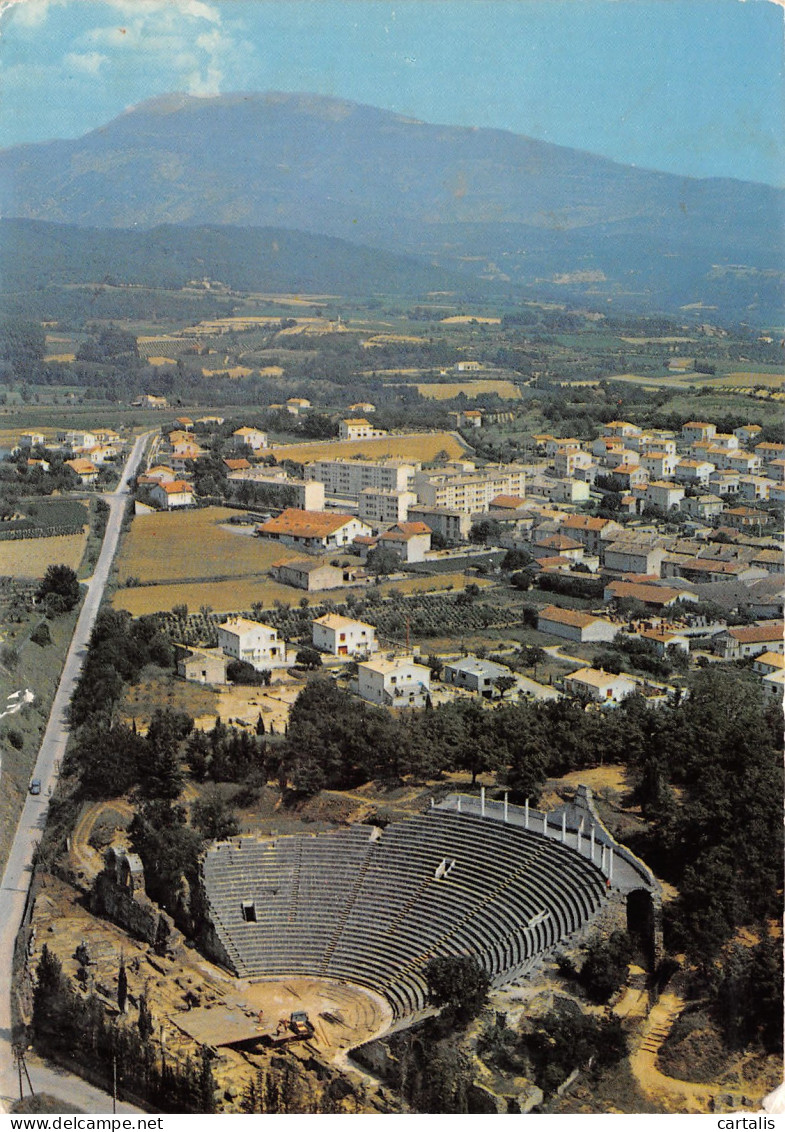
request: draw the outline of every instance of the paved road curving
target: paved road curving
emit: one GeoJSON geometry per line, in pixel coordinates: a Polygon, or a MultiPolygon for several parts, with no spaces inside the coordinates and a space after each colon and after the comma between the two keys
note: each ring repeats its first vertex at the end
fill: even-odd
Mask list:
{"type": "MultiPolygon", "coordinates": [[[[23,914],[32,875],[33,855],[46,823],[49,796],[54,787],[68,738],[67,709],[80,674],[91,632],[102,599],[117,546],[129,493],[129,481],[136,471],[150,432],[137,439],[126,462],[121,479],[115,491],[104,496],[110,510],[100,554],[92,577],[86,581],[87,591],[66,658],[33,774],[41,780],[42,790],[39,796],[28,795],[17,828],[0,888],[0,1111],[7,1110],[9,1103],[18,1096],[18,1083],[11,1047],[11,978],[14,943],[23,914]]],[[[88,1085],[77,1076],[32,1060],[28,1067],[35,1091],[49,1092],[90,1112],[111,1112],[112,1098],[88,1085]]],[[[140,1112],[128,1105],[118,1106],[118,1111],[140,1112]]]]}

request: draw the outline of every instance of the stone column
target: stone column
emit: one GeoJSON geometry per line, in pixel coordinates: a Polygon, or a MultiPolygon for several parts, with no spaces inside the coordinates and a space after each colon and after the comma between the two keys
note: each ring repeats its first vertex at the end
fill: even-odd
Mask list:
{"type": "Polygon", "coordinates": [[[485,816],[485,787],[481,786],[480,798],[481,802],[481,816],[485,816]]]}
{"type": "Polygon", "coordinates": [[[525,816],[525,827],[528,831],[529,825],[529,801],[528,797],[525,801],[524,818],[525,816]]]}
{"type": "Polygon", "coordinates": [[[509,796],[507,791],[505,791],[504,796],[504,817],[503,819],[505,823],[508,821],[508,796],[509,796]]]}
{"type": "Polygon", "coordinates": [[[561,832],[561,842],[566,844],[566,811],[562,811],[561,832]]]}

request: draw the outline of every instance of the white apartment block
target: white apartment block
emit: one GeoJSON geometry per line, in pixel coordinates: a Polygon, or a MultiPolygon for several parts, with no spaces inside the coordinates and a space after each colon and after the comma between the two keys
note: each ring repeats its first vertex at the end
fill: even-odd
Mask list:
{"type": "Polygon", "coordinates": [[[472,464],[457,465],[449,465],[436,471],[418,471],[414,478],[414,487],[420,503],[428,507],[449,508],[468,515],[486,511],[492,499],[499,495],[525,497],[525,469],[517,465],[498,465],[477,470],[472,464]]]}
{"type": "Polygon", "coordinates": [[[286,647],[284,642],[278,640],[278,631],[271,626],[241,617],[232,617],[218,627],[218,645],[227,656],[250,663],[257,670],[286,666],[286,647]]]}
{"type": "Polygon", "coordinates": [[[358,498],[363,490],[370,488],[378,491],[399,492],[410,490],[416,472],[419,465],[393,459],[374,461],[338,459],[319,459],[305,467],[306,480],[316,480],[323,483],[326,495],[350,498],[358,498]]]}
{"type": "Polygon", "coordinates": [[[246,482],[261,486],[267,489],[276,505],[289,506],[308,511],[323,511],[325,506],[325,493],[323,484],[317,481],[306,481],[290,478],[283,472],[277,472],[269,468],[254,467],[229,473],[227,478],[232,481],[246,482]]]}
{"type": "Polygon", "coordinates": [[[391,523],[404,522],[408,519],[409,508],[417,503],[417,495],[411,491],[385,491],[372,488],[365,488],[360,493],[358,501],[358,515],[360,519],[372,523],[391,523]]]}
{"type": "Polygon", "coordinates": [[[378,646],[376,639],[374,626],[336,614],[329,613],[313,621],[312,629],[312,641],[315,648],[335,656],[355,656],[369,654],[375,652],[378,646]]]}

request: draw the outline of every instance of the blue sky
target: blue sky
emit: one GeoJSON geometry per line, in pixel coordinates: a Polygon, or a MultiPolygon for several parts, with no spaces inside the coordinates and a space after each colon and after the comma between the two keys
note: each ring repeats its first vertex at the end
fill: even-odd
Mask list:
{"type": "Polygon", "coordinates": [[[623,162],[693,176],[727,176],[785,185],[783,6],[764,0],[410,0],[398,4],[381,0],[0,0],[0,147],[26,141],[80,136],[144,99],[173,90],[203,95],[240,90],[310,91],[365,102],[429,121],[501,128],[599,153],[623,162]]]}

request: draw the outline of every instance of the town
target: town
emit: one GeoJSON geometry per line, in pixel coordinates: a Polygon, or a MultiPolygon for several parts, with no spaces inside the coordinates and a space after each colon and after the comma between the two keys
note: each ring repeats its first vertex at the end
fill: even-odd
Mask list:
{"type": "MultiPolygon", "coordinates": [[[[586,1041],[617,1044],[648,1089],[640,1057],[665,1066],[667,1045],[645,1045],[662,1017],[666,1036],[679,1012],[642,989],[664,969],[663,937],[698,938],[685,877],[676,898],[623,843],[648,828],[665,837],[664,803],[681,773],[663,762],[657,735],[704,717],[718,695],[776,718],[783,696],[783,507],[785,448],[752,389],[727,398],[755,418],[661,419],[638,390],[627,402],[639,424],[603,410],[579,436],[532,410],[539,391],[484,363],[463,362],[434,375],[453,394],[431,428],[392,419],[387,393],[335,406],[297,395],[259,409],[172,406],[162,392],[143,394],[121,412],[78,412],[83,425],[6,434],[1,532],[9,557],[3,595],[13,626],[4,651],[6,665],[32,630],[57,646],[83,579],[96,566],[110,493],[121,491],[134,459],[118,552],[69,717],[76,734],[60,780],[67,824],[50,828],[42,853],[50,877],[31,909],[28,971],[76,1016],[93,998],[161,1025],[183,1106],[200,1058],[206,1110],[392,1111],[429,1104],[453,1075],[406,1086],[384,1059],[409,1056],[395,1033],[430,1033],[429,1005],[438,999],[435,941],[509,884],[490,872],[474,897],[461,860],[485,861],[483,821],[501,821],[500,862],[529,852],[527,838],[552,838],[597,869],[599,879],[564,875],[566,905],[519,893],[533,938],[488,963],[492,1000],[513,1017],[531,1012],[554,977],[568,996],[567,963],[591,1000],[613,1003],[608,1027],[586,1041]],[[380,916],[380,877],[397,874],[419,928],[368,940],[374,956],[352,940],[380,916]],[[434,838],[434,883],[457,885],[469,901],[437,917],[429,902],[419,906],[405,860],[434,838]],[[637,703],[647,714],[645,752],[629,751],[637,703]],[[348,901],[337,880],[351,866],[360,878],[348,901]],[[192,937],[211,964],[194,966],[183,944],[192,937]],[[596,961],[614,967],[600,990],[588,971],[596,961]],[[38,546],[38,581],[25,572],[31,546],[38,546]],[[349,1046],[358,1069],[347,1078],[340,1058],[349,1046]],[[330,893],[331,917],[307,893],[330,893]],[[272,869],[281,891],[256,886],[272,869]],[[346,860],[333,872],[341,837],[346,860]]],[[[476,1022],[467,1023],[467,1051],[502,1075],[490,1093],[472,1068],[457,1074],[479,1111],[581,1110],[581,1086],[560,1097],[529,1045],[529,1083],[516,1091],[476,1022]]],[[[19,724],[45,709],[49,686],[31,680],[5,734],[20,746],[9,766],[22,797],[30,740],[19,724]]],[[[123,1088],[160,1106],[164,1085],[128,1047],[123,1088]]],[[[58,1045],[34,985],[22,982],[21,1016],[39,1015],[42,1051],[58,1045]]],[[[590,406],[603,387],[566,386],[562,392],[590,406]]],[[[464,1027],[475,1009],[456,1001],[443,1015],[464,1027]]],[[[690,1104],[658,1090],[636,1104],[690,1104]]],[[[492,903],[486,914],[500,942],[508,931],[492,903]]],[[[553,857],[544,893],[566,866],[553,857]]],[[[546,1010],[540,1033],[565,1023],[546,1010]]],[[[670,1054],[677,1076],[687,1075],[678,1047],[670,1054]]]]}

